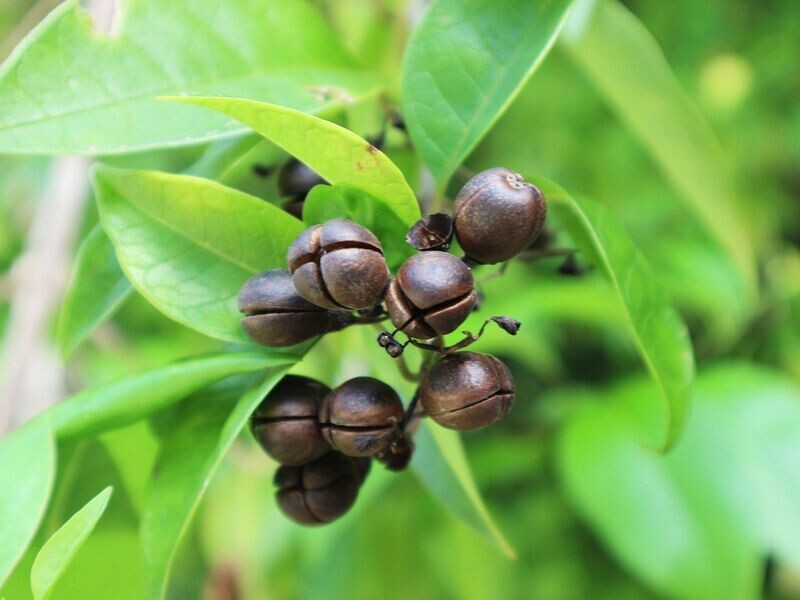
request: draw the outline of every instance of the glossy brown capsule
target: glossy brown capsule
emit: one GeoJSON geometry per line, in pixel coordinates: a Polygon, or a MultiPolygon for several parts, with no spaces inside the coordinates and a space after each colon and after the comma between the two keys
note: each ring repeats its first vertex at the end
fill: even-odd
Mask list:
{"type": "Polygon", "coordinates": [[[317,185],[327,183],[319,174],[304,163],[294,158],[290,158],[287,162],[283,164],[279,171],[277,183],[278,192],[281,197],[290,197],[296,201],[303,201],[311,189],[317,185]]]}
{"type": "Polygon", "coordinates": [[[412,256],[400,267],[395,278],[391,281],[386,297],[388,312],[394,326],[410,337],[426,339],[452,332],[465,321],[476,301],[473,276],[468,266],[453,255],[438,251],[429,251],[412,256]]]}
{"type": "Polygon", "coordinates": [[[330,451],[330,447],[323,438],[318,419],[321,403],[330,390],[327,386],[315,380],[301,376],[289,375],[283,378],[260,404],[251,416],[250,425],[253,435],[267,454],[283,465],[297,466],[310,463],[330,451]]]}
{"type": "Polygon", "coordinates": [[[241,289],[238,300],[240,311],[246,315],[242,320],[243,329],[252,340],[261,344],[278,347],[293,345],[323,334],[341,329],[353,322],[353,316],[346,312],[326,310],[309,302],[297,293],[289,272],[282,269],[275,269],[257,275],[248,280],[241,289]]]}
{"type": "Polygon", "coordinates": [[[317,525],[331,522],[345,514],[355,502],[362,479],[358,468],[353,460],[336,452],[330,452],[313,462],[302,466],[282,466],[276,472],[274,482],[278,489],[276,493],[277,504],[283,513],[292,520],[303,525],[317,525]]]}
{"type": "Polygon", "coordinates": [[[511,170],[499,167],[483,171],[468,181],[458,194],[454,207],[454,224],[456,236],[466,255],[477,262],[489,264],[508,260],[527,248],[540,233],[546,216],[546,202],[539,189],[511,170]]]}
{"type": "Polygon", "coordinates": [[[369,377],[357,377],[344,383],[327,395],[322,404],[319,419],[324,437],[333,448],[349,456],[373,456],[387,449],[397,436],[398,428],[404,417],[404,412],[401,400],[393,388],[379,380],[369,377]]]}
{"type": "Polygon", "coordinates": [[[344,308],[358,310],[371,308],[382,301],[389,279],[389,272],[380,242],[370,231],[358,224],[345,219],[334,219],[322,225],[313,226],[299,235],[289,248],[287,260],[298,293],[317,306],[331,309],[344,308]]]}
{"type": "Polygon", "coordinates": [[[512,374],[502,362],[493,356],[471,352],[457,352],[441,357],[430,369],[423,380],[420,389],[420,401],[426,413],[436,422],[444,427],[459,430],[469,430],[484,427],[504,417],[510,410],[514,401],[515,386],[512,374]]]}

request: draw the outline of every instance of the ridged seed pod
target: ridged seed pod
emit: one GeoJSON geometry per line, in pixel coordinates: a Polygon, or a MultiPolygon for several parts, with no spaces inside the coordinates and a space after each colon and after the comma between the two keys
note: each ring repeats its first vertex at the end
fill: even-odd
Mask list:
{"type": "Polygon", "coordinates": [[[298,293],[317,306],[332,309],[342,308],[360,310],[371,308],[382,302],[389,280],[389,272],[380,242],[370,231],[358,224],[345,219],[334,219],[322,225],[313,226],[299,235],[289,248],[287,260],[298,293]]]}

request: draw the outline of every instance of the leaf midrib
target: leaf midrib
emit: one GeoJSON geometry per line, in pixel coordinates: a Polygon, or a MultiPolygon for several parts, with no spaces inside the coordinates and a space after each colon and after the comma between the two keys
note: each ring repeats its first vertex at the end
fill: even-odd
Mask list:
{"type": "Polygon", "coordinates": [[[674,414],[672,409],[671,396],[667,389],[663,379],[658,371],[654,366],[650,353],[644,345],[632,317],[631,312],[621,290],[619,281],[606,252],[605,248],[579,204],[559,193],[559,200],[574,207],[575,213],[583,224],[594,245],[595,250],[603,261],[605,269],[617,295],[622,301],[624,315],[649,372],[656,381],[665,401],[665,410],[667,414],[667,447],[672,443],[675,430],[675,423],[674,414]]]}

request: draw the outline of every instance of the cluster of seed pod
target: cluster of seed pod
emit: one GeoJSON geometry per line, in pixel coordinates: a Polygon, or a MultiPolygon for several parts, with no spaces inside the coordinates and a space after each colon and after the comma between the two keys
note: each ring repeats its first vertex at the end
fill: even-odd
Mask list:
{"type": "MultiPolygon", "coordinates": [[[[507,415],[514,401],[515,385],[509,369],[496,357],[462,350],[478,339],[490,321],[514,335],[520,323],[506,317],[490,317],[477,335],[466,332],[464,340],[445,347],[441,337],[455,331],[475,308],[477,297],[471,266],[504,262],[529,247],[542,229],[547,204],[537,188],[509,169],[497,168],[482,172],[467,182],[456,198],[453,218],[438,213],[416,223],[410,230],[406,241],[420,252],[404,262],[392,278],[379,239],[365,227],[343,218],[305,229],[288,248],[288,270],[274,268],[247,281],[238,296],[245,331],[254,341],[271,346],[290,346],[356,323],[390,319],[396,330],[379,334],[378,343],[391,357],[399,357],[409,343],[439,357],[424,368],[414,400],[406,411],[396,391],[384,383],[368,376],[351,379],[333,390],[312,379],[287,376],[265,399],[250,419],[253,433],[265,451],[282,465],[276,473],[277,502],[285,514],[301,524],[326,523],[342,515],[351,507],[375,457],[393,471],[407,467],[414,447],[408,425],[417,408],[441,426],[462,431],[484,427],[507,415]],[[461,258],[447,252],[454,235],[466,255],[461,258]],[[407,339],[403,344],[395,337],[402,332],[407,339]]],[[[299,184],[292,197],[301,199],[299,184]]],[[[320,183],[305,172],[307,182],[320,183]]]]}

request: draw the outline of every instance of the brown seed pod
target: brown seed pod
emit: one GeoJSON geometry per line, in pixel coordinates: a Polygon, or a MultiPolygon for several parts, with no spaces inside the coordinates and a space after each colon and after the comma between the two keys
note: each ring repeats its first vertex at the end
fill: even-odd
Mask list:
{"type": "Polygon", "coordinates": [[[446,252],[430,251],[410,257],[399,269],[395,278],[391,281],[386,297],[388,312],[394,326],[410,337],[428,339],[454,331],[468,316],[476,300],[472,272],[461,260],[446,252]]]}
{"type": "Polygon", "coordinates": [[[367,457],[351,457],[355,464],[359,473],[360,481],[361,485],[365,481],[371,470],[372,464],[371,458],[367,457]]]}
{"type": "Polygon", "coordinates": [[[508,260],[527,248],[541,231],[546,215],[546,202],[538,188],[524,180],[522,176],[506,168],[493,168],[480,173],[468,181],[458,194],[454,207],[454,222],[456,236],[466,255],[477,262],[489,264],[508,260]]]}
{"type": "Polygon", "coordinates": [[[370,377],[357,377],[344,383],[330,393],[323,401],[319,418],[324,438],[333,448],[349,456],[372,456],[385,450],[396,438],[399,424],[403,421],[404,412],[401,400],[393,388],[378,380],[370,377]]]}
{"type": "Polygon", "coordinates": [[[316,525],[331,522],[345,514],[355,502],[362,479],[356,463],[351,459],[336,452],[330,452],[313,462],[302,466],[280,466],[275,475],[274,482],[277,487],[276,498],[279,507],[284,514],[292,520],[303,525],[316,525]]]}
{"type": "Polygon", "coordinates": [[[370,231],[358,224],[345,219],[334,219],[322,225],[313,226],[299,235],[289,248],[287,260],[298,293],[317,306],[332,309],[343,308],[359,310],[371,308],[381,302],[389,281],[389,273],[380,242],[370,231]]]}
{"type": "Polygon", "coordinates": [[[515,387],[513,378],[508,368],[499,360],[493,356],[471,352],[458,352],[441,357],[430,369],[423,380],[420,389],[420,401],[426,413],[436,422],[444,427],[459,430],[469,430],[484,427],[504,417],[510,410],[514,399],[515,387]]]}
{"type": "Polygon", "coordinates": [[[317,172],[295,158],[291,158],[287,162],[283,164],[279,171],[277,184],[278,192],[281,197],[290,197],[297,201],[302,201],[314,186],[327,183],[317,172]]]}
{"type": "Polygon", "coordinates": [[[248,280],[241,289],[238,300],[240,311],[246,315],[242,320],[243,329],[252,340],[258,343],[275,347],[290,346],[329,332],[339,330],[354,322],[353,316],[346,312],[325,310],[309,302],[297,293],[289,272],[282,269],[275,269],[257,275],[248,280]]]}
{"type": "Polygon", "coordinates": [[[318,418],[321,403],[330,390],[326,385],[309,378],[287,374],[264,399],[251,416],[250,425],[252,433],[266,453],[281,464],[295,466],[310,463],[330,451],[330,447],[323,438],[319,425],[318,418]]]}

